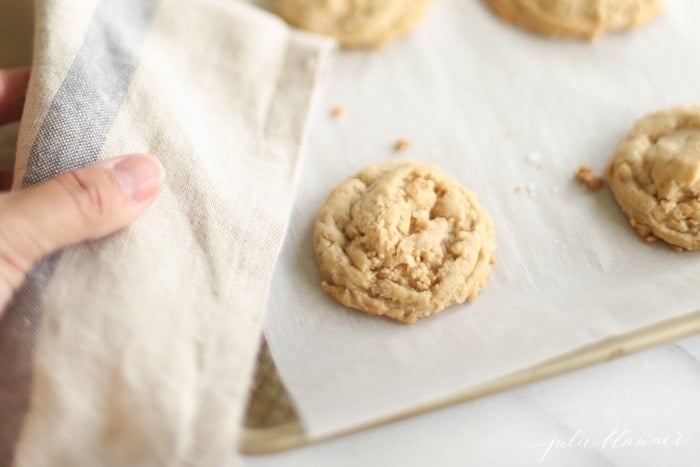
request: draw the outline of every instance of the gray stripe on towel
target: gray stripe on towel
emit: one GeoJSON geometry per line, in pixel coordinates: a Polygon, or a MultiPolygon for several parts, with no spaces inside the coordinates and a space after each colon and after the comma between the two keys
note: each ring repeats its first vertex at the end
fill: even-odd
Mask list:
{"type": "MultiPolygon", "coordinates": [[[[98,5],[81,47],[51,103],[31,149],[22,186],[27,187],[47,180],[58,174],[96,162],[128,90],[139,63],[141,46],[159,0],[102,0],[98,5]]],[[[0,465],[10,465],[23,418],[27,410],[31,383],[31,365],[33,349],[42,314],[42,298],[61,255],[56,254],[37,265],[29,275],[0,322],[0,412],[4,417],[0,434],[0,465]]],[[[35,75],[33,79],[41,79],[41,75],[35,75]]]]}

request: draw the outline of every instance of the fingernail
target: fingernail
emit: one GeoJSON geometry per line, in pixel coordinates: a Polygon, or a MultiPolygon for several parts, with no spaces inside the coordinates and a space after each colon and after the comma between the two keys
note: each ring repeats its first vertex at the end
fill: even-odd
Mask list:
{"type": "Polygon", "coordinates": [[[164,170],[162,165],[159,160],[151,156],[138,154],[140,155],[131,155],[105,162],[105,166],[111,171],[127,195],[132,201],[137,202],[143,201],[151,198],[160,191],[164,177],[164,170]]]}

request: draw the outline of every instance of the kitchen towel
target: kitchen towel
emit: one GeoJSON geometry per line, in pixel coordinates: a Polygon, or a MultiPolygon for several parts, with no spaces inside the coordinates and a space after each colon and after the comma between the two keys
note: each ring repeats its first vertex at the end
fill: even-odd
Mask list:
{"type": "Polygon", "coordinates": [[[59,173],[125,153],[146,152],[159,157],[166,169],[166,187],[148,213],[127,230],[104,240],[65,250],[37,265],[1,322],[0,394],[18,396],[2,400],[4,462],[9,462],[10,446],[19,435],[14,464],[21,466],[136,465],[234,465],[237,437],[260,336],[261,320],[272,269],[284,236],[309,113],[330,45],[327,41],[292,31],[278,19],[244,4],[227,0],[40,0],[36,2],[33,71],[20,130],[15,167],[15,190],[39,183],[59,173]],[[27,406],[22,395],[31,390],[29,409],[20,435],[19,426],[27,406]]]}

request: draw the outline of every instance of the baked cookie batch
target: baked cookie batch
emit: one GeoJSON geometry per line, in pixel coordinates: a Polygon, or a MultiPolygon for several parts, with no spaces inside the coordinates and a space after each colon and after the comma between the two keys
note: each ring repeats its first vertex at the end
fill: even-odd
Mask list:
{"type": "MultiPolygon", "coordinates": [[[[291,25],[313,32],[334,37],[346,48],[368,48],[379,47],[408,32],[420,22],[433,0],[272,0],[272,8],[291,25]]],[[[537,33],[553,37],[570,37],[592,39],[604,32],[626,30],[645,23],[658,16],[662,8],[662,0],[485,0],[496,14],[506,21],[537,33]]]]}
{"type": "MultiPolygon", "coordinates": [[[[318,211],[314,231],[314,248],[323,289],[344,306],[410,324],[450,306],[474,299],[485,286],[494,263],[495,232],[491,217],[474,194],[439,168],[405,160],[395,160],[367,167],[335,188],[318,211]]],[[[687,106],[650,114],[640,119],[619,145],[607,167],[605,177],[614,196],[635,231],[649,244],[660,238],[678,250],[700,250],[700,106],[687,106]]],[[[332,36],[347,48],[377,47],[409,31],[420,21],[433,0],[273,0],[273,8],[291,24],[310,31],[332,36]]],[[[658,15],[662,8],[661,0],[485,0],[495,13],[507,22],[546,36],[592,39],[604,32],[626,30],[649,21],[658,15]]],[[[578,173],[578,179],[600,186],[603,180],[588,173],[578,173]]]]}

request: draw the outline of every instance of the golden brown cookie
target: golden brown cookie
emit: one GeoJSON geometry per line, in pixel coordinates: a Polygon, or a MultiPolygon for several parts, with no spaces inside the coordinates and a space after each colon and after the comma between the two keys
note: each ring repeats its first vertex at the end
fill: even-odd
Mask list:
{"type": "Polygon", "coordinates": [[[649,243],[658,237],[681,249],[691,250],[700,249],[700,105],[676,108],[648,115],[637,121],[632,130],[619,145],[606,171],[608,182],[617,201],[630,220],[632,227],[649,243]]]}
{"type": "Polygon", "coordinates": [[[459,182],[436,167],[400,160],[369,166],[334,189],[318,212],[314,232],[314,244],[317,262],[322,278],[322,288],[344,305],[371,314],[384,316],[407,323],[413,323],[420,318],[436,313],[451,305],[473,299],[485,285],[493,264],[494,230],[490,215],[480,206],[475,195],[461,186],[459,182]]]}
{"type": "Polygon", "coordinates": [[[629,29],[649,21],[658,15],[662,8],[662,0],[487,0],[492,9],[504,20],[540,34],[556,37],[574,37],[592,39],[603,32],[629,29]]]}
{"type": "Polygon", "coordinates": [[[343,46],[351,48],[370,47],[378,47],[411,30],[424,15],[432,0],[273,0],[273,9],[289,23],[302,29],[317,33],[335,37],[343,46]]]}

